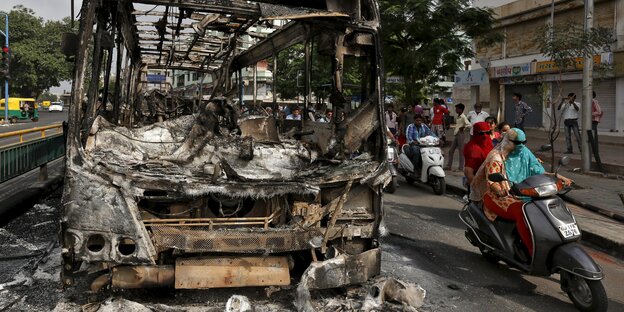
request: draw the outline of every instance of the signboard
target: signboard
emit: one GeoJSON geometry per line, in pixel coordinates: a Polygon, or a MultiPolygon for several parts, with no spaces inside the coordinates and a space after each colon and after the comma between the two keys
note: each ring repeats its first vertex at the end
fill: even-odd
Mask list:
{"type": "Polygon", "coordinates": [[[464,71],[457,71],[455,77],[455,86],[477,86],[487,84],[489,80],[489,76],[487,70],[482,68],[480,69],[464,71]]]}
{"type": "Polygon", "coordinates": [[[404,78],[400,76],[390,76],[386,78],[386,83],[395,84],[400,84],[404,83],[404,78]]]}
{"type": "Polygon", "coordinates": [[[150,83],[161,83],[166,81],[166,77],[165,75],[155,74],[147,74],[147,81],[150,83]]]}
{"type": "MultiPolygon", "coordinates": [[[[559,71],[554,61],[545,61],[543,62],[537,62],[536,67],[536,73],[545,73],[559,71]]],[[[572,66],[566,70],[582,70],[584,65],[584,58],[576,58],[573,66],[572,66]]],[[[599,65],[602,59],[601,55],[595,55],[593,58],[595,65],[599,65]]]]}
{"type": "Polygon", "coordinates": [[[523,64],[501,66],[493,68],[493,77],[495,78],[506,77],[523,76],[532,74],[531,63],[525,63],[523,64]]]}

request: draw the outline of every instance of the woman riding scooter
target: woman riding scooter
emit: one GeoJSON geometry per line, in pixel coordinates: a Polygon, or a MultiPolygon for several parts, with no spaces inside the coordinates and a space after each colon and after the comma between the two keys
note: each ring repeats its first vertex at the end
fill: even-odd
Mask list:
{"type": "MultiPolygon", "coordinates": [[[[511,128],[504,136],[501,143],[491,151],[483,164],[479,169],[471,185],[470,199],[474,201],[483,201],[485,214],[490,221],[494,221],[498,217],[515,221],[519,235],[530,256],[533,257],[533,244],[530,231],[524,219],[522,208],[527,199],[513,196],[509,194],[510,186],[509,182],[518,183],[533,175],[543,174],[545,170],[539,161],[525,145],[526,141],[526,135],[521,129],[511,128]],[[488,180],[488,176],[494,173],[500,173],[507,179],[501,182],[493,182],[488,180]]],[[[559,175],[558,178],[562,180],[564,184],[570,185],[573,181],[559,175]]]]}

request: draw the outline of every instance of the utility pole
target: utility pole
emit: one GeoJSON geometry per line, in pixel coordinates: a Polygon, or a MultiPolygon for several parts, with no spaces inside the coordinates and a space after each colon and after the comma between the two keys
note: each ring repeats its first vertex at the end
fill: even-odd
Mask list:
{"type": "MultiPolygon", "coordinates": [[[[4,92],[5,99],[4,112],[4,125],[8,125],[9,121],[8,117],[9,97],[9,90],[8,92],[9,81],[8,72],[7,72],[5,77],[4,92]]],[[[5,19],[5,30],[4,34],[5,40],[5,46],[8,50],[9,48],[9,15],[6,13],[4,13],[5,19]]],[[[6,61],[10,61],[10,58],[6,61]]],[[[9,52],[7,53],[10,53],[10,49],[9,52]]]]}
{"type": "MultiPolygon", "coordinates": [[[[589,137],[588,133],[591,129],[592,94],[593,88],[593,55],[586,55],[584,60],[583,75],[583,93],[581,109],[582,119],[581,135],[582,171],[585,172],[589,172],[591,168],[591,157],[589,145],[589,137]]],[[[584,31],[587,33],[591,31],[593,27],[594,0],[585,0],[585,18],[584,31]]]]}

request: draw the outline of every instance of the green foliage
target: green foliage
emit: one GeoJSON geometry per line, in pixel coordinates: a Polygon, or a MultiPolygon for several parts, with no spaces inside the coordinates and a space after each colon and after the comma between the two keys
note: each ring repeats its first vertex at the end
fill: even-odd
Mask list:
{"type": "Polygon", "coordinates": [[[41,102],[44,101],[49,101],[53,102],[58,101],[58,96],[54,94],[47,92],[49,91],[44,91],[38,98],[37,100],[41,102]]]}
{"type": "Polygon", "coordinates": [[[9,13],[9,21],[11,60],[10,67],[11,78],[10,85],[11,96],[37,97],[42,91],[54,86],[59,86],[61,81],[71,79],[71,64],[66,62],[64,56],[60,51],[60,45],[62,33],[71,31],[68,18],[63,21],[45,21],[39,17],[35,16],[34,11],[18,4],[9,13]]]}
{"type": "Polygon", "coordinates": [[[552,25],[548,24],[537,32],[539,34],[536,39],[539,45],[541,53],[548,57],[556,64],[559,69],[563,70],[574,66],[577,58],[591,57],[605,51],[609,51],[611,44],[615,42],[613,35],[613,29],[602,27],[597,27],[593,28],[588,32],[584,32],[584,26],[575,21],[568,21],[560,25],[552,25]]]}
{"type": "Polygon", "coordinates": [[[494,21],[491,10],[472,7],[470,0],[448,0],[444,1],[422,0],[406,0],[402,1],[380,0],[384,41],[383,49],[386,72],[390,75],[403,76],[405,80],[404,87],[405,101],[412,102],[417,99],[421,89],[426,86],[434,84],[442,77],[453,75],[458,70],[462,68],[462,60],[473,56],[472,45],[472,40],[477,39],[483,44],[489,45],[502,39],[502,34],[492,31],[492,26],[494,21]]]}

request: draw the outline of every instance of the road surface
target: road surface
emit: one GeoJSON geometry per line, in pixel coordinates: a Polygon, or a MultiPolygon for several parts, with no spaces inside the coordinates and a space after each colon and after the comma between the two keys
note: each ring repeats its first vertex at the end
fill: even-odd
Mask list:
{"type": "MultiPolygon", "coordinates": [[[[49,112],[46,110],[39,110],[39,122],[33,122],[29,120],[22,120],[15,124],[11,124],[7,126],[0,126],[0,133],[4,133],[11,132],[39,127],[43,127],[49,125],[61,123],[68,120],[68,115],[69,107],[64,107],[64,112],[49,112]]],[[[0,146],[16,143],[18,142],[18,138],[0,138],[0,146]]],[[[36,132],[28,135],[24,135],[24,140],[32,139],[40,137],[40,132],[36,132]]],[[[45,134],[51,134],[56,133],[56,130],[48,130],[45,134]]]]}
{"type": "MultiPolygon", "coordinates": [[[[424,311],[576,311],[572,303],[560,289],[558,275],[544,278],[525,275],[501,263],[493,265],[483,259],[477,248],[472,246],[464,237],[465,226],[458,218],[458,213],[463,205],[458,199],[450,196],[439,196],[433,195],[430,187],[412,186],[402,183],[395,194],[386,194],[385,198],[386,225],[390,232],[404,237],[393,235],[385,240],[384,269],[394,275],[406,278],[419,284],[428,291],[427,306],[424,311]]],[[[586,248],[604,270],[606,278],[603,282],[609,299],[609,311],[624,311],[624,288],[621,283],[624,278],[624,267],[622,262],[596,250],[586,248]]]]}
{"type": "MultiPolygon", "coordinates": [[[[386,227],[392,234],[382,238],[382,275],[396,277],[419,284],[428,292],[424,305],[420,311],[575,311],[574,306],[560,289],[557,276],[542,278],[527,276],[502,264],[492,265],[481,257],[477,249],[469,244],[464,237],[464,228],[457,215],[463,204],[453,196],[434,196],[429,187],[410,186],[402,183],[395,194],[385,196],[386,227]]],[[[115,291],[94,297],[87,294],[88,283],[86,278],[65,292],[60,289],[60,249],[57,242],[61,191],[59,191],[14,220],[0,220],[0,310],[15,311],[80,311],[80,307],[88,302],[99,302],[109,297],[127,299],[145,304],[162,304],[161,310],[181,311],[181,308],[195,307],[199,311],[223,311],[224,302],[233,294],[247,295],[257,306],[262,305],[266,308],[256,311],[293,311],[294,288],[282,290],[268,300],[264,288],[201,290],[167,290],[115,291]]],[[[605,287],[610,300],[609,311],[624,311],[624,288],[620,286],[624,277],[624,268],[621,262],[595,250],[588,249],[606,273],[605,287]]],[[[328,293],[313,293],[313,297],[345,299],[344,289],[328,293]]]]}

